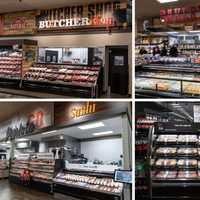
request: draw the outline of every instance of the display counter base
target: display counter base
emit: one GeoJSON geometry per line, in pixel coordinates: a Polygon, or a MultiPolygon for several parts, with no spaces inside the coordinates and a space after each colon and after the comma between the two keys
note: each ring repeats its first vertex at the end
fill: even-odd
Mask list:
{"type": "Polygon", "coordinates": [[[45,183],[37,181],[32,180],[31,183],[31,188],[35,189],[39,191],[44,192],[51,194],[52,194],[53,190],[52,189],[52,184],[45,183]]]}
{"type": "Polygon", "coordinates": [[[74,86],[66,86],[61,84],[43,83],[42,84],[35,81],[23,81],[22,85],[22,89],[27,90],[35,91],[38,92],[38,91],[46,93],[51,93],[59,95],[75,97],[90,98],[91,98],[91,88],[86,88],[74,86]]]}
{"type": "Polygon", "coordinates": [[[53,191],[54,189],[54,193],[59,193],[63,195],[71,196],[75,198],[77,198],[83,200],[122,200],[120,196],[111,195],[99,192],[92,191],[88,189],[84,189],[76,187],[72,187],[65,185],[58,184],[54,184],[53,191]]]}
{"type": "Polygon", "coordinates": [[[182,95],[178,93],[168,92],[163,92],[159,91],[159,92],[151,90],[147,90],[135,89],[135,97],[138,98],[144,98],[142,99],[151,98],[174,98],[172,99],[176,98],[178,99],[187,98],[199,98],[199,96],[198,96],[182,95]]]}

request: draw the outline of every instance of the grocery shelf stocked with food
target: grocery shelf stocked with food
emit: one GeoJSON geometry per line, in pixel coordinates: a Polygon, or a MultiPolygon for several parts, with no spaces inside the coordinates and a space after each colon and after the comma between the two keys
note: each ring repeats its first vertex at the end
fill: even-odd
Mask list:
{"type": "Polygon", "coordinates": [[[29,169],[31,173],[32,180],[47,183],[52,184],[53,182],[54,172],[55,166],[55,162],[52,158],[51,160],[47,159],[36,159],[32,158],[30,161],[29,165],[29,169]]]}
{"type": "Polygon", "coordinates": [[[11,165],[9,177],[10,178],[12,179],[14,177],[18,179],[20,179],[21,174],[25,171],[23,170],[29,170],[29,155],[21,155],[15,159],[12,159],[11,161],[11,165]]]}
{"type": "Polygon", "coordinates": [[[183,97],[198,97],[200,94],[200,65],[182,64],[152,64],[150,65],[143,65],[136,73],[136,82],[135,86],[136,90],[136,95],[140,96],[141,95],[155,96],[174,97],[182,98],[183,97]]]}
{"type": "Polygon", "coordinates": [[[61,193],[67,195],[68,195],[74,191],[79,191],[75,193],[72,195],[78,198],[79,197],[85,198],[89,195],[91,199],[92,197],[93,196],[99,199],[107,199],[111,200],[112,199],[116,199],[121,200],[122,197],[123,185],[122,183],[114,182],[114,174],[110,173],[104,173],[88,171],[84,170],[84,171],[69,170],[65,169],[62,172],[58,173],[54,179],[54,192],[57,193],[61,193]]]}
{"type": "Polygon", "coordinates": [[[0,160],[0,179],[4,178],[8,178],[9,174],[9,169],[8,160],[4,159],[5,160],[0,160]]]}
{"type": "Polygon", "coordinates": [[[135,144],[135,185],[136,195],[136,199],[149,199],[149,174],[147,169],[148,167],[148,145],[149,141],[148,140],[150,128],[154,126],[155,118],[153,118],[149,116],[137,116],[136,119],[136,125],[135,144]]]}
{"type": "Polygon", "coordinates": [[[168,123],[167,128],[162,128],[166,126],[165,125],[158,123],[157,126],[151,134],[150,155],[149,155],[151,159],[149,165],[151,166],[150,170],[151,176],[151,182],[152,192],[154,196],[164,195],[164,187],[168,187],[173,195],[176,189],[177,197],[180,191],[180,196],[184,194],[183,187],[187,191],[196,188],[195,185],[200,187],[200,162],[199,158],[200,152],[200,133],[198,128],[195,128],[192,124],[190,130],[187,130],[189,124],[177,123],[174,127],[171,122],[171,128],[170,128],[170,123],[168,123]]]}
{"type": "Polygon", "coordinates": [[[3,54],[0,54],[0,78],[8,78],[19,79],[21,78],[22,68],[22,62],[23,58],[22,57],[22,53],[14,52],[7,52],[3,54]]]}
{"type": "Polygon", "coordinates": [[[43,64],[35,63],[25,74],[23,78],[23,85],[24,87],[29,86],[34,84],[38,84],[41,88],[42,85],[47,88],[47,83],[49,88],[50,87],[57,86],[61,87],[62,86],[69,89],[85,89],[90,91],[90,95],[94,98],[97,94],[97,89],[98,81],[100,70],[102,68],[95,66],[90,66],[92,67],[84,66],[73,66],[57,64],[43,64]]]}

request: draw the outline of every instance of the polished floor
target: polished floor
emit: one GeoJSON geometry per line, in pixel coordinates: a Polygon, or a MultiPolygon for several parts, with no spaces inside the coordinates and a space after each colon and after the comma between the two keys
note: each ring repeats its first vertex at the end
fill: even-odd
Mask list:
{"type": "Polygon", "coordinates": [[[51,195],[50,195],[26,188],[13,184],[11,184],[7,181],[9,180],[0,180],[0,200],[57,200],[51,195]]]}

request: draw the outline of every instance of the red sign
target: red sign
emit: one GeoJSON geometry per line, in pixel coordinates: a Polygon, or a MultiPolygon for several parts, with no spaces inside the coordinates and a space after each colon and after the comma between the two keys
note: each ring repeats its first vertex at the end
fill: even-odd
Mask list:
{"type": "Polygon", "coordinates": [[[191,22],[200,20],[200,5],[196,6],[190,6],[175,8],[161,9],[160,12],[160,16],[161,22],[168,23],[178,23],[191,22]]]}

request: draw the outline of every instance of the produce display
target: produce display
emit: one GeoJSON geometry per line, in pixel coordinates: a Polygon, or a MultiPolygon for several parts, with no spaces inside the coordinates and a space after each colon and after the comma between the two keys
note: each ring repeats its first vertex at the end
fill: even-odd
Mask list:
{"type": "Polygon", "coordinates": [[[20,79],[21,78],[22,62],[22,54],[20,53],[16,53],[17,52],[13,53],[9,53],[0,55],[0,77],[5,78],[16,78],[20,79]]]}
{"type": "Polygon", "coordinates": [[[64,83],[68,84],[81,85],[91,86],[96,84],[99,74],[100,67],[87,67],[77,66],[57,65],[36,64],[34,64],[25,75],[24,78],[26,80],[43,81],[52,82],[56,82],[64,84],[64,83]]]}
{"type": "Polygon", "coordinates": [[[111,178],[99,178],[95,176],[79,175],[68,173],[59,173],[54,180],[55,183],[59,184],[71,185],[93,190],[101,192],[122,193],[123,184],[114,182],[115,181],[111,178]]]}

